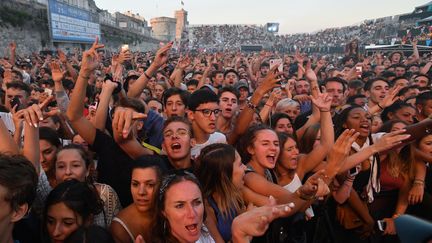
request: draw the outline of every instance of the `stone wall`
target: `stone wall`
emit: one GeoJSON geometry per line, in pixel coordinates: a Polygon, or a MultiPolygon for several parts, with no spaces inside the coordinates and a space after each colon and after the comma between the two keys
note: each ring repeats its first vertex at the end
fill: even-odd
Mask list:
{"type": "MultiPolygon", "coordinates": [[[[42,50],[46,50],[53,49],[58,47],[63,49],[70,50],[75,47],[82,48],[87,48],[91,45],[85,45],[73,43],[51,43],[49,33],[47,15],[47,10],[45,5],[34,2],[30,4],[24,2],[20,2],[7,0],[6,1],[0,0],[0,57],[8,56],[9,51],[8,44],[14,40],[17,44],[17,51],[18,55],[27,55],[33,52],[38,52],[42,50]]],[[[101,25],[102,41],[106,46],[106,48],[112,51],[118,50],[122,44],[129,44],[131,50],[136,51],[142,51],[157,50],[159,41],[153,38],[122,30],[118,28],[106,25],[101,25]]]]}

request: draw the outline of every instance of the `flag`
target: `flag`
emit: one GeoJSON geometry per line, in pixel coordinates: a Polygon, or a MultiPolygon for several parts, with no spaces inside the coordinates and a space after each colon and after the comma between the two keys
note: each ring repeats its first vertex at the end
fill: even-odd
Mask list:
{"type": "Polygon", "coordinates": [[[182,1],[181,0],[181,5],[184,6],[184,2],[182,1]]]}

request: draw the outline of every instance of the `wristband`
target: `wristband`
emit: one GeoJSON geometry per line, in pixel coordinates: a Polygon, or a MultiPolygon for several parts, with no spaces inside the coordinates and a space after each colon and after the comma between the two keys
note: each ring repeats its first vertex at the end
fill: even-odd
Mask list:
{"type": "Polygon", "coordinates": [[[145,72],[143,72],[144,76],[149,80],[152,78],[145,72]]]}
{"type": "Polygon", "coordinates": [[[266,103],[265,106],[273,107],[273,105],[270,105],[266,103]]]}

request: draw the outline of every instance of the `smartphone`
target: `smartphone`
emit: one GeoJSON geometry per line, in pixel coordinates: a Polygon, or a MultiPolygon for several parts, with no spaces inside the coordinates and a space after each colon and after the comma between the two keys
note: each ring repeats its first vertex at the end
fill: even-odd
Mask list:
{"type": "Polygon", "coordinates": [[[383,220],[378,220],[377,223],[379,230],[383,232],[384,230],[385,232],[386,226],[386,222],[383,220]]]}
{"type": "Polygon", "coordinates": [[[121,51],[124,52],[129,51],[129,45],[127,44],[123,44],[121,48],[121,51]]]}
{"type": "Polygon", "coordinates": [[[13,97],[10,101],[11,108],[15,107],[16,106],[17,106],[16,111],[20,110],[21,108],[21,103],[18,97],[13,97]]]}
{"type": "Polygon", "coordinates": [[[358,168],[356,167],[354,167],[350,169],[348,174],[349,174],[350,177],[352,177],[356,176],[359,172],[358,168]]]}
{"type": "Polygon", "coordinates": [[[271,59],[270,62],[270,68],[271,70],[274,66],[279,65],[278,67],[278,71],[281,72],[283,72],[283,67],[282,63],[283,63],[282,59],[278,58],[280,59],[271,59]]]}

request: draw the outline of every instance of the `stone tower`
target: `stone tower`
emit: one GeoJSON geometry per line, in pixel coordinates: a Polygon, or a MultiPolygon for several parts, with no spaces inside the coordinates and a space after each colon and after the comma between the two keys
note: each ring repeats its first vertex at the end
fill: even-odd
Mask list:
{"type": "Polygon", "coordinates": [[[187,18],[188,12],[183,9],[177,11],[175,11],[176,27],[176,40],[180,40],[183,32],[188,24],[187,18]]]}

